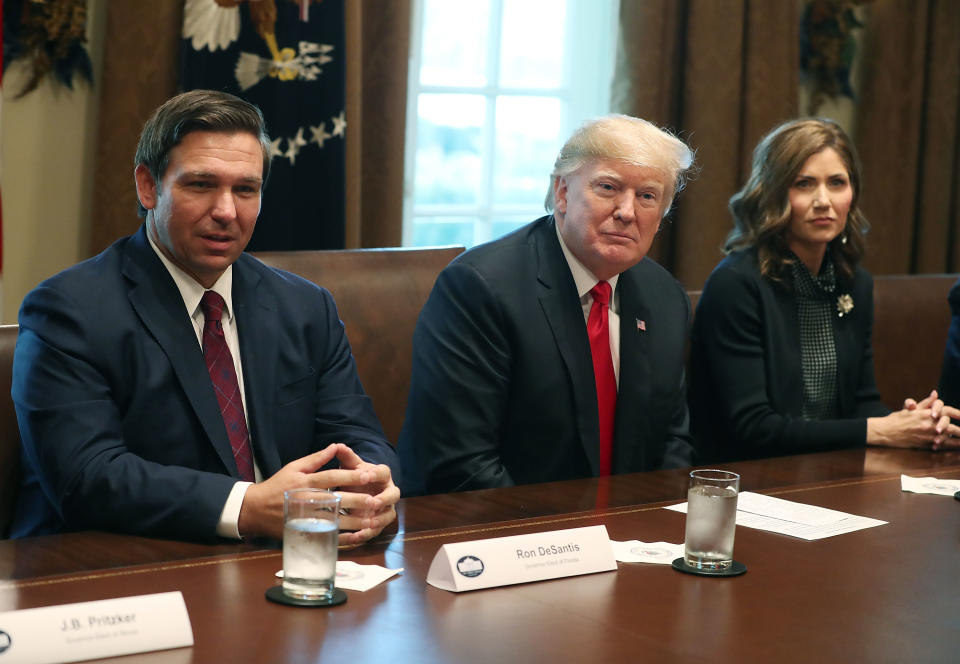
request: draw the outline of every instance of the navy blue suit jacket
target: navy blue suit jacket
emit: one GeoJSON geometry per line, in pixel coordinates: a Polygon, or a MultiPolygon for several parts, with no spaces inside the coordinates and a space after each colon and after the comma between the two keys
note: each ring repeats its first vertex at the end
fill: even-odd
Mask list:
{"type": "MultiPolygon", "coordinates": [[[[557,238],[553,218],[549,215],[501,239],[464,253],[442,272],[418,320],[414,338],[411,390],[399,447],[406,480],[404,493],[455,491],[597,476],[599,460],[598,412],[594,373],[584,316],[576,285],[557,238]]],[[[685,395],[684,350],[690,315],[689,300],[679,282],[647,257],[619,276],[618,287],[621,326],[620,371],[613,456],[615,474],[690,465],[692,452],[685,395]]]]}
{"type": "MultiPolygon", "coordinates": [[[[149,244],[143,226],[137,234],[120,240],[101,254],[42,282],[23,302],[13,370],[13,396],[23,443],[23,478],[12,527],[13,537],[85,528],[191,539],[213,539],[221,511],[238,475],[230,444],[196,334],[174,281],[149,244]]],[[[352,353],[330,293],[303,279],[266,266],[244,253],[234,264],[232,301],[237,322],[251,438],[256,460],[265,478],[271,476],[285,464],[335,442],[347,443],[366,461],[389,464],[397,479],[400,465],[358,380],[352,353]]]]}

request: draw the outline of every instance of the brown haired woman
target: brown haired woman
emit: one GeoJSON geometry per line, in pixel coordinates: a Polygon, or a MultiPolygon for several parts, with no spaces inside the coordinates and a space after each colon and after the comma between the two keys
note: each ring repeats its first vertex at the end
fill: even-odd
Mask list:
{"type": "Polygon", "coordinates": [[[892,413],[880,400],[874,378],[871,333],[873,314],[871,277],[860,265],[868,223],[858,207],[860,184],[859,160],[848,136],[832,120],[802,119],[784,123],[765,136],[754,151],[752,172],[743,189],[731,198],[729,206],[736,225],[725,243],[726,258],[717,266],[706,283],[694,317],[691,353],[691,411],[693,431],[706,461],[770,456],[868,444],[933,448],[957,446],[960,430],[949,421],[960,412],[941,403],[935,392],[919,402],[907,398],[903,409],[892,413]]]}

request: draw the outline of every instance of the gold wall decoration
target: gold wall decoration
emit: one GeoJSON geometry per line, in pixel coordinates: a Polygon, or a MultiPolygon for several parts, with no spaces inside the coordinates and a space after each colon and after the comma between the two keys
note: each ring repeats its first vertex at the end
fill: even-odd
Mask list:
{"type": "Polygon", "coordinates": [[[16,96],[21,97],[35,89],[46,76],[53,75],[57,81],[69,88],[73,87],[74,73],[78,74],[88,81],[92,81],[92,65],[85,46],[87,13],[86,0],[6,0],[3,4],[3,64],[4,70],[11,62],[21,59],[27,60],[29,75],[28,81],[16,96]]]}
{"type": "Polygon", "coordinates": [[[864,26],[853,11],[856,6],[867,4],[872,0],[807,0],[800,26],[800,68],[801,82],[810,88],[810,97],[807,112],[813,116],[826,100],[844,96],[851,98],[856,97],[851,85],[850,76],[856,52],[857,44],[853,31],[864,26]]]}

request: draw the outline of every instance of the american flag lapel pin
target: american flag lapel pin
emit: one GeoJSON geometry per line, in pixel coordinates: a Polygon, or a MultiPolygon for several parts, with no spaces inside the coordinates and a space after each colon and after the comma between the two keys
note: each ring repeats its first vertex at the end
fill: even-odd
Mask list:
{"type": "Polygon", "coordinates": [[[637,330],[640,331],[646,331],[646,324],[645,320],[637,318],[636,321],[637,330]]]}

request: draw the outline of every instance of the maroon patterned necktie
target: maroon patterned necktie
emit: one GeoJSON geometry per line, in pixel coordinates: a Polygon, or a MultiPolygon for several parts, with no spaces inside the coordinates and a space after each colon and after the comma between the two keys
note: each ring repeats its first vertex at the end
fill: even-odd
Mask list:
{"type": "Polygon", "coordinates": [[[593,301],[587,323],[587,327],[594,367],[599,417],[599,476],[610,475],[612,468],[612,452],[617,393],[617,388],[610,343],[608,313],[611,294],[611,285],[605,281],[600,281],[590,291],[593,301]]]}
{"type": "Polygon", "coordinates": [[[224,299],[216,292],[208,290],[203,295],[200,305],[205,318],[202,340],[204,358],[217,398],[241,480],[254,482],[254,469],[250,443],[238,381],[233,360],[222,329],[221,319],[225,303],[224,299]]]}

